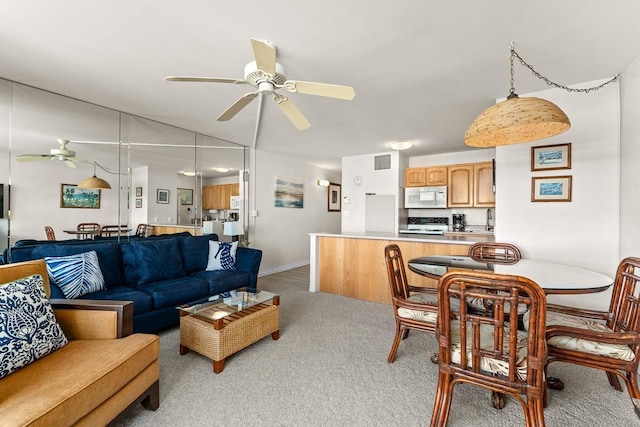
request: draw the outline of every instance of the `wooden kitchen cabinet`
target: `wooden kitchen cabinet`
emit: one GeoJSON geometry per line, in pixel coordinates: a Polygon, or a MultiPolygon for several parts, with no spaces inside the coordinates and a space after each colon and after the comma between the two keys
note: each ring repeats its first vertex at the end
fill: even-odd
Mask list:
{"type": "Polygon", "coordinates": [[[207,186],[203,186],[202,195],[202,203],[203,209],[230,209],[230,196],[239,196],[239,183],[233,184],[226,184],[207,186]]]}
{"type": "Polygon", "coordinates": [[[438,167],[416,168],[405,168],[405,187],[411,187],[434,186],[447,185],[447,166],[436,166],[438,167]]]}
{"type": "Polygon", "coordinates": [[[495,194],[493,191],[493,166],[492,162],[474,163],[474,207],[495,207],[495,194]]]}
{"type": "Polygon", "coordinates": [[[474,186],[474,168],[473,164],[461,164],[459,165],[452,165],[448,166],[448,188],[447,193],[448,203],[448,207],[452,208],[457,207],[472,207],[474,200],[473,196],[474,186]]]}

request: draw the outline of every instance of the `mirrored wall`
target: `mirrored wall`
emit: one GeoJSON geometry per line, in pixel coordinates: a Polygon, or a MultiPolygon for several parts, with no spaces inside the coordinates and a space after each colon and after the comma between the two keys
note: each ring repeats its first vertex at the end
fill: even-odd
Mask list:
{"type": "Polygon", "coordinates": [[[239,220],[241,230],[248,221],[247,187],[248,149],[243,146],[154,121],[5,80],[0,80],[0,181],[4,213],[0,219],[0,250],[26,239],[46,240],[45,225],[53,228],[56,240],[75,239],[78,224],[83,223],[116,226],[123,230],[120,238],[128,238],[136,232],[139,224],[148,224],[147,233],[159,234],[189,231],[193,234],[216,232],[223,240],[231,237],[222,235],[223,221],[239,220]],[[78,182],[95,175],[109,183],[111,189],[84,190],[77,187],[78,182]]]}

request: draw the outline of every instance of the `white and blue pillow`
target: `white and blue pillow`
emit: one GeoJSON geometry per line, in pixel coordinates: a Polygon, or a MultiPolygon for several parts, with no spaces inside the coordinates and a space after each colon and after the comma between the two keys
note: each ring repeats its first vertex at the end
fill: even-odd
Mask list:
{"type": "Polygon", "coordinates": [[[59,257],[44,257],[51,281],[55,283],[62,291],[66,298],[71,299],[90,293],[96,292],[105,289],[105,283],[103,275],[100,268],[96,251],[91,251],[78,254],[59,257]]]}
{"type": "Polygon", "coordinates": [[[0,286],[0,350],[0,379],[66,345],[68,341],[58,323],[44,291],[42,275],[36,274],[0,286]]]}
{"type": "Polygon", "coordinates": [[[236,270],[236,254],[238,242],[229,242],[209,241],[209,253],[206,271],[223,270],[236,270]]]}

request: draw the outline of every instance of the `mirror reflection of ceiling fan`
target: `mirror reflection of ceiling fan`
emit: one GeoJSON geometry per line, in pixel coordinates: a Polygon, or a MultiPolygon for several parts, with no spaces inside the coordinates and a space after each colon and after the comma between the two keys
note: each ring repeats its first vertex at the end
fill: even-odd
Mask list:
{"type": "Polygon", "coordinates": [[[49,154],[24,154],[16,156],[15,160],[22,162],[45,160],[56,160],[63,161],[71,168],[76,168],[75,162],[84,162],[86,161],[76,158],[76,152],[66,149],[70,141],[66,139],[57,139],[60,148],[51,148],[49,154]]]}
{"type": "Polygon", "coordinates": [[[218,121],[227,121],[232,118],[252,101],[260,95],[272,95],[273,99],[281,110],[285,114],[298,130],[303,130],[310,127],[310,123],[302,113],[288,97],[275,91],[281,89],[291,92],[348,100],[352,100],[355,96],[355,90],[351,87],[313,82],[286,80],[284,67],[276,61],[276,47],[267,41],[250,38],[255,60],[246,65],[244,69],[244,80],[240,79],[207,77],[169,76],[164,79],[168,81],[191,82],[206,82],[240,84],[249,84],[257,89],[253,92],[246,93],[217,118],[218,121]]]}

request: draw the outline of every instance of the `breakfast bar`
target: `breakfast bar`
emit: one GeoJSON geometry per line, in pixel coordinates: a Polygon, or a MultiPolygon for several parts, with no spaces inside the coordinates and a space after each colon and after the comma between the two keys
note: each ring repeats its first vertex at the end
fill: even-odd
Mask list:
{"type": "MultiPolygon", "coordinates": [[[[391,304],[391,298],[384,259],[384,247],[390,244],[398,244],[406,260],[413,258],[432,255],[467,255],[469,246],[478,242],[494,242],[494,235],[480,234],[434,235],[404,234],[373,232],[357,233],[310,233],[310,292],[325,292],[385,304],[391,304]]],[[[407,270],[407,276],[410,283],[415,286],[436,287],[437,280],[419,275],[407,270]]]]}

